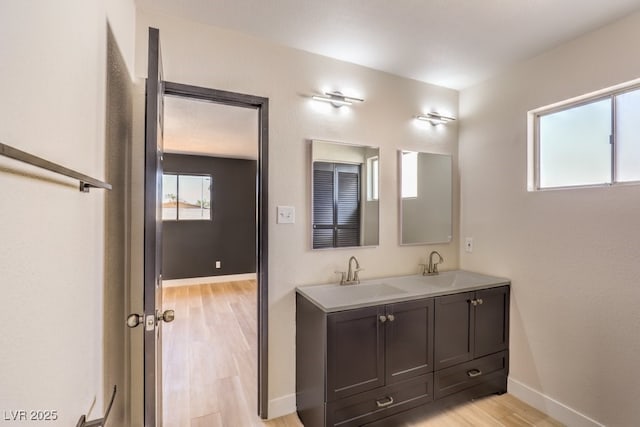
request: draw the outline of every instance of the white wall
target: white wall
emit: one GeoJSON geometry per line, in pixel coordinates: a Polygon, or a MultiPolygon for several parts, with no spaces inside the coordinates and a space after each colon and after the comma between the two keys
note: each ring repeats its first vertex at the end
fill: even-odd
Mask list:
{"type": "MultiPolygon", "coordinates": [[[[437,248],[445,257],[444,270],[458,267],[458,243],[428,247],[399,247],[398,242],[397,160],[395,151],[400,148],[414,150],[457,153],[457,125],[436,128],[414,122],[414,114],[435,110],[457,115],[458,95],[455,91],[400,78],[362,67],[291,49],[268,44],[254,38],[166,16],[139,12],[137,20],[136,71],[139,76],[146,75],[147,26],[159,27],[160,31],[165,78],[171,81],[268,97],[270,101],[269,252],[269,398],[284,404],[284,409],[270,412],[270,416],[294,409],[292,395],[295,391],[295,357],[294,288],[298,285],[336,281],[334,271],[346,269],[349,256],[356,255],[364,269],[362,278],[417,273],[429,250],[437,248]],[[380,146],[381,177],[380,202],[380,247],[342,250],[310,251],[310,200],[309,139],[317,139],[380,146]],[[363,97],[366,101],[351,108],[334,109],[331,105],[312,101],[308,95],[332,89],[363,97]],[[276,205],[293,205],[297,211],[295,225],[277,225],[275,221],[276,205]]],[[[454,183],[454,199],[458,200],[457,179],[454,183]]],[[[453,211],[457,230],[457,205],[453,211]]]]}
{"type": "MultiPolygon", "coordinates": [[[[103,364],[104,199],[104,190],[93,190],[88,194],[79,193],[76,182],[0,157],[0,302],[0,410],[57,410],[59,419],[46,425],[73,426],[93,405],[92,416],[99,416],[102,410],[103,364]]],[[[4,143],[99,178],[105,176],[105,91],[107,16],[122,24],[118,37],[133,46],[133,24],[133,4],[128,0],[89,2],[83,0],[43,1],[4,0],[0,4],[0,94],[0,142],[4,143]],[[108,15],[107,7],[114,8],[108,15]]],[[[37,422],[19,422],[23,425],[43,425],[37,422]]]]}
{"type": "Polygon", "coordinates": [[[640,349],[640,243],[640,185],[536,192],[527,192],[527,111],[539,107],[640,77],[640,56],[637,49],[640,36],[640,14],[636,14],[548,52],[478,86],[462,91],[460,98],[461,239],[468,235],[474,237],[474,253],[461,252],[461,264],[463,268],[511,278],[513,283],[511,314],[511,390],[533,402],[537,401],[570,425],[591,424],[546,398],[551,398],[607,426],[636,426],[640,417],[640,376],[636,368],[640,349]]]}

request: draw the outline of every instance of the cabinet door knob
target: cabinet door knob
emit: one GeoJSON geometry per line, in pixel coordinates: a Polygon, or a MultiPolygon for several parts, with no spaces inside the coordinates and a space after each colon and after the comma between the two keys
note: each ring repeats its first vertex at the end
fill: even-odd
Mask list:
{"type": "Polygon", "coordinates": [[[483,300],[481,299],[477,299],[478,304],[481,305],[483,304],[483,300]]]}
{"type": "Polygon", "coordinates": [[[379,319],[381,323],[385,323],[387,320],[387,316],[383,315],[381,315],[380,314],[379,319]]]}
{"type": "Polygon", "coordinates": [[[473,299],[471,300],[470,301],[471,305],[476,306],[478,305],[478,301],[474,299],[473,299]]]}
{"type": "Polygon", "coordinates": [[[390,322],[393,322],[395,320],[395,316],[393,314],[389,314],[387,317],[390,322]]]}
{"type": "Polygon", "coordinates": [[[394,402],[393,397],[389,396],[388,396],[385,401],[380,400],[376,400],[376,403],[378,408],[383,408],[392,405],[394,402]]]}

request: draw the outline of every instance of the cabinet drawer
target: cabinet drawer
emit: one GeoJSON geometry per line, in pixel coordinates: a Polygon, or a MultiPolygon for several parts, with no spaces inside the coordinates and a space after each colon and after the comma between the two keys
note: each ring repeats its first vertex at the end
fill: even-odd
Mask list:
{"type": "Polygon", "coordinates": [[[355,427],[429,402],[433,400],[433,374],[427,374],[414,379],[362,393],[326,404],[327,426],[342,427],[355,427]]]}
{"type": "Polygon", "coordinates": [[[434,393],[436,399],[449,395],[474,386],[482,382],[499,377],[506,376],[508,372],[508,352],[503,352],[477,359],[449,368],[444,369],[436,372],[434,376],[434,393]]]}

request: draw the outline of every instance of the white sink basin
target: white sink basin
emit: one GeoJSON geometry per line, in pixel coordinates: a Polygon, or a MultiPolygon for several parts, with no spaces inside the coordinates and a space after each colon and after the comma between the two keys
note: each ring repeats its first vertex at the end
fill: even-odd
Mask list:
{"type": "Polygon", "coordinates": [[[437,275],[425,276],[420,275],[403,277],[394,282],[394,285],[409,292],[433,291],[451,289],[461,289],[469,287],[476,287],[495,283],[495,278],[461,270],[449,271],[442,272],[437,275]]]}
{"type": "Polygon", "coordinates": [[[336,286],[329,286],[317,289],[315,296],[325,301],[335,301],[336,304],[346,301],[358,302],[359,301],[370,301],[391,296],[405,294],[407,291],[385,283],[375,283],[373,284],[360,284],[336,286]]]}

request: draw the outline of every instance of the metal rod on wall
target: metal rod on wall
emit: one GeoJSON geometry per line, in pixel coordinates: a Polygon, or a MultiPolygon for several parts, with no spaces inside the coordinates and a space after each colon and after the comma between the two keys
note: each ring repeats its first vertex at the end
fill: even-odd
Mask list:
{"type": "Polygon", "coordinates": [[[2,143],[0,143],[0,155],[14,159],[46,170],[79,180],[79,187],[81,192],[89,192],[89,188],[99,188],[108,190],[112,190],[112,185],[94,178],[88,176],[76,171],[33,155],[2,143]]]}
{"type": "Polygon", "coordinates": [[[105,427],[106,423],[114,402],[116,394],[117,389],[115,385],[114,385],[112,394],[111,398],[104,415],[102,418],[97,419],[89,421],[86,420],[86,416],[82,415],[78,421],[76,427],[105,427]]]}

